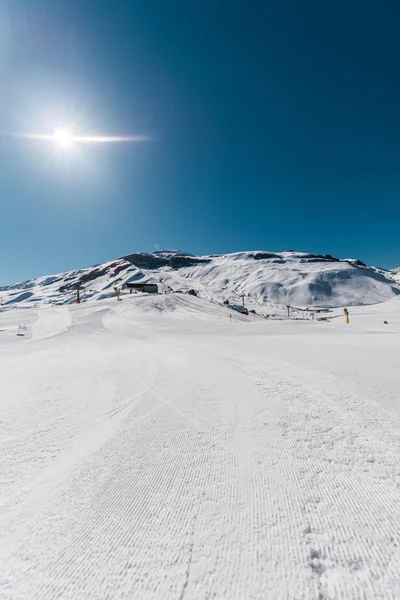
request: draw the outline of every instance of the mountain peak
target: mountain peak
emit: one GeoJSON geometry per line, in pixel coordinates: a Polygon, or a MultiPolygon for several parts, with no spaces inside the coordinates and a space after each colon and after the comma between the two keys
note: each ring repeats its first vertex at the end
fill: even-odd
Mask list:
{"type": "Polygon", "coordinates": [[[153,252],[153,255],[158,256],[160,256],[164,258],[168,258],[172,256],[185,256],[194,257],[195,255],[190,253],[179,250],[164,249],[160,249],[153,252]]]}

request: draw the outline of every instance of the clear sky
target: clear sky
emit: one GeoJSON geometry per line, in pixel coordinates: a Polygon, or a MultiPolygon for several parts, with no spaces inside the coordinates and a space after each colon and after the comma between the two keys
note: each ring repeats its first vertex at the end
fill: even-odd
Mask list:
{"type": "Polygon", "coordinates": [[[248,249],[299,250],[359,258],[369,263],[389,268],[400,265],[400,35],[400,2],[385,1],[251,0],[0,0],[0,282],[4,283],[98,263],[135,251],[151,252],[158,247],[176,248],[195,253],[221,253],[248,249]],[[52,141],[9,136],[12,132],[52,134],[56,127],[67,128],[77,135],[147,135],[149,141],[75,145],[67,149],[52,141]]]}

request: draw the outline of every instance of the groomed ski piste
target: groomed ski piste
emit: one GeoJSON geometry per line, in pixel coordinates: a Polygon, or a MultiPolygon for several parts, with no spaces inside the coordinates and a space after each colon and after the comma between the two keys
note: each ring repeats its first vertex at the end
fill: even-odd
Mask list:
{"type": "Polygon", "coordinates": [[[283,308],[269,319],[236,313],[220,303],[183,294],[124,294],[120,303],[113,297],[76,304],[5,307],[0,308],[0,505],[0,599],[5,600],[149,600],[250,599],[254,600],[400,599],[400,299],[350,309],[350,324],[346,324],[342,306],[328,314],[330,321],[286,319],[283,308]]]}

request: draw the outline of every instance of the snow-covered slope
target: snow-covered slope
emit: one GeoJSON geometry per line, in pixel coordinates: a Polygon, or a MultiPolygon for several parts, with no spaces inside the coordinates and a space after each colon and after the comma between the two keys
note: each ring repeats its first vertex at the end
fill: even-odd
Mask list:
{"type": "Polygon", "coordinates": [[[214,258],[208,263],[180,269],[180,275],[201,282],[215,293],[224,296],[234,293],[239,295],[243,294],[262,302],[300,306],[320,305],[333,306],[372,304],[393,298],[400,293],[399,286],[393,284],[389,277],[368,268],[358,261],[349,260],[341,261],[332,257],[290,252],[275,253],[255,252],[244,252],[214,258]]]}
{"type": "Polygon", "coordinates": [[[240,295],[244,295],[248,304],[287,305],[305,307],[313,305],[334,307],[348,305],[374,304],[394,298],[400,294],[400,275],[369,267],[354,259],[339,260],[329,255],[318,255],[294,252],[282,252],[278,253],[261,251],[243,252],[217,256],[197,256],[173,250],[161,250],[151,254],[137,253],[94,267],[72,271],[49,277],[44,277],[0,288],[1,304],[28,306],[39,304],[66,304],[75,302],[74,285],[78,282],[82,283],[82,300],[98,300],[114,296],[113,286],[123,287],[129,281],[151,281],[159,283],[161,291],[170,291],[195,289],[201,297],[221,301],[226,299],[233,303],[238,303],[240,295]]]}
{"type": "Polygon", "coordinates": [[[37,304],[68,304],[76,302],[76,293],[73,286],[80,281],[82,285],[82,299],[87,300],[91,298],[100,299],[115,296],[113,286],[120,286],[128,281],[143,278],[144,274],[129,262],[122,259],[119,259],[89,268],[70,271],[52,276],[42,277],[16,284],[0,287],[0,297],[3,305],[22,305],[29,306],[37,304]]]}
{"type": "Polygon", "coordinates": [[[394,300],[371,307],[351,308],[349,325],[341,315],[330,322],[258,319],[237,322],[223,316],[230,311],[203,298],[174,294],[127,296],[124,301],[106,300],[75,305],[0,309],[0,565],[0,600],[395,600],[400,598],[400,401],[400,301],[394,300]]]}
{"type": "Polygon", "coordinates": [[[399,268],[393,269],[390,273],[391,278],[398,284],[400,284],[400,266],[399,268]]]}

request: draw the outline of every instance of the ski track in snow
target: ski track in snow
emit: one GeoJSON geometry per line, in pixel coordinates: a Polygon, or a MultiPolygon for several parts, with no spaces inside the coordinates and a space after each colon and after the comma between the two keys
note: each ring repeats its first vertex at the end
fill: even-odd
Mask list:
{"type": "Polygon", "coordinates": [[[29,311],[30,333],[26,339],[5,337],[0,348],[0,448],[2,469],[0,476],[0,598],[7,600],[205,599],[391,599],[400,598],[400,411],[396,402],[400,380],[400,342],[377,332],[374,347],[366,330],[344,330],[326,324],[268,323],[226,322],[212,303],[199,322],[193,322],[199,301],[178,298],[176,316],[157,303],[152,314],[150,300],[108,303],[29,311]],[[390,346],[390,365],[385,355],[390,346]]]}

